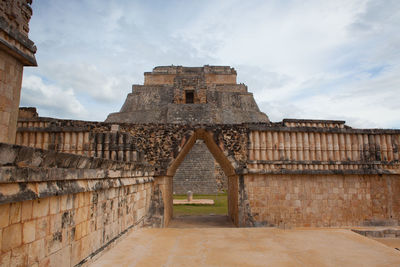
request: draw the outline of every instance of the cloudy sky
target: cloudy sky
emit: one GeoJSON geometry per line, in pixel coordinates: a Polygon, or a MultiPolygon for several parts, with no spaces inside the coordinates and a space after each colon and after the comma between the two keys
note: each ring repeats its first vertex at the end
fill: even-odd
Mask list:
{"type": "Polygon", "coordinates": [[[262,111],[266,113],[272,121],[280,121],[284,118],[331,119],[346,120],[348,126],[368,128],[400,128],[400,1],[337,0],[333,1],[275,0],[246,1],[204,0],[193,1],[181,0],[153,0],[139,1],[117,0],[35,0],[33,4],[33,15],[30,25],[30,37],[37,45],[38,51],[36,55],[39,68],[25,68],[20,106],[37,106],[40,115],[60,118],[104,121],[108,113],[119,111],[133,84],[143,84],[143,73],[159,65],[201,66],[206,65],[230,65],[238,71],[238,81],[247,84],[262,111]]]}

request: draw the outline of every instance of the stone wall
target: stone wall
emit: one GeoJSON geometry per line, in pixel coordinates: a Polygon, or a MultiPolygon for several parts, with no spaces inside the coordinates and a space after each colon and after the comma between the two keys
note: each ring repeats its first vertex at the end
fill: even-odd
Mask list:
{"type": "Polygon", "coordinates": [[[147,219],[151,223],[154,168],[145,164],[133,164],[60,153],[24,147],[0,144],[0,266],[7,266],[69,266],[73,266],[91,259],[111,244],[120,236],[130,229],[143,226],[147,219]]]}
{"type": "MultiPolygon", "coordinates": [[[[56,120],[36,118],[21,121],[22,126],[28,122],[28,127],[19,128],[17,140],[25,140],[23,144],[42,147],[46,140],[54,140],[47,142],[47,147],[85,155],[129,161],[144,159],[155,167],[157,175],[166,177],[165,188],[172,194],[172,177],[182,162],[187,149],[187,144],[200,139],[204,140],[213,155],[220,155],[218,161],[228,177],[228,187],[230,214],[240,226],[253,226],[268,223],[276,225],[281,222],[267,217],[271,208],[267,202],[256,202],[259,197],[258,190],[264,190],[260,199],[266,199],[272,196],[278,197],[266,189],[261,180],[277,179],[276,191],[278,187],[286,188],[287,176],[295,175],[307,193],[313,186],[307,179],[318,179],[322,182],[321,190],[326,190],[331,183],[332,179],[355,181],[352,177],[359,175],[369,182],[370,191],[379,192],[386,186],[391,189],[380,194],[385,195],[389,192],[400,195],[396,180],[400,174],[399,152],[400,130],[366,129],[353,129],[338,121],[299,121],[293,120],[280,123],[263,123],[224,125],[137,124],[117,124],[56,120]],[[390,175],[390,185],[373,182],[377,175],[390,175]],[[255,185],[248,182],[252,174],[260,185],[257,190],[248,191],[255,185]],[[266,204],[263,209],[260,203],[266,204]],[[290,123],[289,127],[284,125],[290,123]]],[[[306,205],[309,197],[304,195],[290,196],[291,200],[301,204],[300,208],[288,206],[290,211],[296,210],[296,214],[282,215],[283,223],[295,225],[327,225],[323,218],[328,216],[324,213],[317,213],[310,217],[306,205]],[[304,221],[298,220],[296,216],[300,216],[304,221]]],[[[378,210],[372,216],[367,209],[376,208],[366,207],[363,219],[359,216],[349,217],[331,225],[351,224],[355,225],[379,218],[382,223],[398,223],[389,214],[378,210]]],[[[329,201],[331,196],[338,200],[345,199],[342,195],[322,195],[323,201],[313,205],[329,201]]],[[[372,202],[382,202],[379,194],[369,193],[372,202]]],[[[171,197],[168,192],[162,195],[165,201],[171,197]]],[[[363,192],[360,198],[365,201],[368,193],[363,192]]],[[[331,207],[331,218],[338,211],[331,207]]],[[[317,210],[323,210],[322,206],[318,206],[317,210]]],[[[395,201],[391,205],[395,207],[395,201]]]]}
{"type": "Polygon", "coordinates": [[[247,218],[247,224],[258,226],[278,226],[289,227],[293,226],[308,227],[332,227],[355,226],[386,225],[398,225],[400,221],[400,175],[294,175],[255,175],[244,176],[244,185],[246,189],[251,218],[247,218]]]}
{"type": "Polygon", "coordinates": [[[29,27],[29,21],[32,14],[32,10],[30,6],[31,1],[21,0],[13,1],[1,1],[0,4],[0,142],[15,143],[15,136],[17,120],[23,69],[23,66],[36,66],[36,60],[34,55],[36,51],[34,44],[28,37],[29,27]]]}
{"type": "Polygon", "coordinates": [[[28,37],[29,29],[29,22],[32,15],[32,9],[30,5],[32,4],[32,0],[14,0],[12,1],[1,1],[0,6],[0,11],[3,18],[7,23],[21,34],[28,37]]]}
{"type": "Polygon", "coordinates": [[[340,121],[285,120],[281,123],[268,125],[257,124],[249,125],[249,137],[247,165],[239,179],[239,189],[240,225],[257,226],[267,225],[274,226],[347,226],[399,224],[400,198],[400,169],[399,154],[400,130],[366,129],[352,129],[340,121]]]}
{"type": "Polygon", "coordinates": [[[203,67],[193,67],[171,66],[163,66],[155,67],[152,72],[147,72],[143,75],[145,75],[144,85],[170,85],[174,84],[175,78],[180,75],[194,75],[204,74],[204,79],[207,84],[236,84],[236,77],[237,73],[234,69],[228,66],[209,66],[207,65],[203,67]]]}
{"type": "Polygon", "coordinates": [[[143,160],[157,167],[160,172],[167,170],[179,154],[189,139],[199,130],[204,130],[212,135],[213,140],[227,156],[232,163],[239,168],[246,164],[247,142],[247,129],[245,125],[191,125],[169,124],[117,124],[53,119],[40,117],[32,119],[21,119],[18,123],[17,144],[56,151],[116,160],[129,161],[143,160]]]}
{"type": "Polygon", "coordinates": [[[400,134],[400,130],[364,129],[317,127],[278,127],[262,125],[250,125],[248,156],[248,169],[257,172],[260,170],[263,172],[283,171],[346,170],[360,171],[361,174],[366,170],[377,170],[386,171],[390,173],[398,173],[400,168],[399,156],[400,134]]]}
{"type": "Polygon", "coordinates": [[[22,80],[23,64],[12,56],[2,50],[0,50],[0,123],[0,142],[14,143],[18,116],[18,109],[20,98],[20,91],[22,80]]]}

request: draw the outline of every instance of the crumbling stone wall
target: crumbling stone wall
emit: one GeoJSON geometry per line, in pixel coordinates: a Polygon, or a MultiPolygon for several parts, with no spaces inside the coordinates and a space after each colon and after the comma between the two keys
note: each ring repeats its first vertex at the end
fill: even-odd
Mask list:
{"type": "Polygon", "coordinates": [[[154,169],[150,165],[118,162],[104,159],[98,159],[75,155],[59,153],[32,148],[0,144],[0,243],[1,247],[0,266],[31,266],[37,264],[41,266],[72,266],[89,260],[130,229],[141,227],[151,215],[151,204],[153,192],[154,169]]]}
{"type": "Polygon", "coordinates": [[[179,154],[184,146],[197,129],[203,129],[212,134],[215,142],[237,168],[245,166],[247,155],[247,129],[245,125],[190,125],[168,124],[117,124],[53,119],[40,117],[31,119],[21,119],[18,124],[17,144],[63,152],[124,161],[134,161],[143,160],[156,167],[158,172],[165,172],[179,154]]]}
{"type": "Polygon", "coordinates": [[[217,192],[227,192],[228,190],[228,179],[220,165],[219,165],[217,161],[214,161],[214,176],[216,181],[217,187],[217,192]]]}
{"type": "Polygon", "coordinates": [[[0,11],[4,21],[5,21],[13,28],[26,37],[28,37],[29,29],[29,22],[32,15],[32,9],[30,5],[32,4],[32,0],[15,0],[11,1],[0,1],[0,11]]]}

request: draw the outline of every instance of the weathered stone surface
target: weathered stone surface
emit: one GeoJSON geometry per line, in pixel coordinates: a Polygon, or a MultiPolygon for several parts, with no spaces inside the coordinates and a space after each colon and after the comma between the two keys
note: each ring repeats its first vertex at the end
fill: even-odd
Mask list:
{"type": "Polygon", "coordinates": [[[20,246],[22,243],[22,225],[20,224],[13,224],[3,229],[2,240],[2,251],[7,251],[16,247],[20,246]]]}
{"type": "MultiPolygon", "coordinates": [[[[132,93],[127,98],[120,112],[109,115],[106,122],[127,123],[166,123],[189,124],[226,124],[252,122],[269,122],[268,118],[264,113],[260,112],[251,93],[248,93],[245,85],[236,83],[236,70],[227,66],[215,66],[193,67],[170,66],[168,67],[157,67],[151,72],[145,73],[145,80],[144,85],[133,85],[132,93]]],[[[213,158],[210,153],[205,152],[198,160],[197,166],[209,165],[209,174],[205,176],[205,172],[194,166],[194,161],[188,162],[191,158],[190,154],[183,162],[177,174],[180,178],[175,179],[176,181],[174,191],[182,194],[187,189],[182,187],[182,181],[187,180],[192,186],[196,185],[195,193],[213,193],[217,191],[216,186],[207,186],[215,183],[215,178],[216,167],[211,165],[213,158]],[[182,177],[183,173],[190,174],[190,177],[182,177]],[[194,181],[192,177],[199,177],[194,181]]],[[[112,139],[111,138],[97,138],[97,140],[112,139]]]]}
{"type": "Polygon", "coordinates": [[[30,222],[25,222],[23,225],[23,243],[26,244],[33,242],[35,239],[36,226],[36,222],[34,221],[28,221],[30,222]]]}
{"type": "Polygon", "coordinates": [[[243,215],[244,225],[263,226],[281,226],[336,227],[356,225],[372,225],[374,221],[376,225],[398,225],[400,218],[400,198],[389,191],[399,189],[400,179],[399,175],[305,175],[255,175],[244,175],[240,184],[241,204],[243,215]]]}
{"type": "Polygon", "coordinates": [[[18,114],[23,66],[37,66],[35,56],[36,48],[31,40],[28,39],[29,28],[28,24],[32,14],[32,10],[30,6],[31,1],[21,0],[13,1],[0,1],[0,8],[0,81],[2,90],[0,90],[0,142],[15,143],[15,137],[18,114]]]}
{"type": "Polygon", "coordinates": [[[167,67],[155,67],[152,72],[145,73],[145,85],[134,85],[132,91],[128,96],[120,112],[109,114],[106,122],[127,123],[154,123],[209,124],[226,124],[250,122],[269,122],[268,118],[264,113],[260,112],[253,98],[252,94],[247,92],[247,86],[236,84],[236,71],[232,68],[224,66],[184,67],[180,66],[171,66],[167,67]]]}
{"type": "Polygon", "coordinates": [[[19,118],[24,118],[28,119],[37,118],[38,116],[38,115],[37,111],[35,107],[19,107],[18,119],[19,118]]]}
{"type": "MultiPolygon", "coordinates": [[[[66,257],[75,264],[82,263],[89,257],[104,249],[131,228],[144,225],[147,219],[154,227],[161,223],[151,218],[153,210],[149,208],[153,200],[153,169],[145,165],[141,167],[126,163],[111,165],[114,169],[93,169],[45,168],[36,166],[26,166],[22,168],[17,166],[20,161],[16,159],[12,165],[0,166],[0,169],[12,170],[9,175],[0,182],[1,202],[13,202],[0,205],[0,260],[7,266],[34,266],[34,264],[55,266],[66,257]],[[25,174],[32,172],[48,174],[33,177],[25,174]],[[7,186],[16,185],[16,190],[7,190],[7,186]],[[27,172],[19,172],[23,168],[27,172]],[[27,188],[32,194],[27,194],[27,188]],[[14,174],[20,175],[15,178],[14,174]]],[[[47,152],[32,148],[31,155],[43,156],[47,152]]],[[[19,146],[3,145],[11,149],[22,150],[19,146]]],[[[158,212],[163,214],[163,208],[158,212]]],[[[71,167],[70,163],[64,165],[71,167]]]]}

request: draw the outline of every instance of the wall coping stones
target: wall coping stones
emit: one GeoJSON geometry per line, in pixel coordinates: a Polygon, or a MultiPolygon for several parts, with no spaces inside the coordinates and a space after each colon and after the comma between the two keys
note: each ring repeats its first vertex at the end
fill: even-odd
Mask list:
{"type": "Polygon", "coordinates": [[[294,169],[296,170],[290,169],[283,169],[285,168],[279,169],[280,168],[274,169],[243,169],[238,171],[238,174],[291,174],[314,175],[319,175],[323,174],[325,175],[329,174],[344,175],[374,175],[378,174],[398,175],[400,174],[400,170],[396,169],[392,170],[382,169],[371,169],[367,167],[366,168],[356,169],[344,169],[322,170],[314,170],[294,169]]]}
{"type": "Polygon", "coordinates": [[[304,123],[324,123],[341,124],[345,124],[345,121],[341,120],[329,120],[311,119],[298,119],[286,118],[282,120],[283,123],[287,122],[304,123]]]}
{"type": "Polygon", "coordinates": [[[23,146],[0,143],[0,166],[10,166],[27,167],[54,168],[77,169],[102,169],[112,171],[122,170],[131,171],[139,171],[153,175],[154,173],[154,167],[144,162],[130,162],[116,161],[108,159],[88,157],[80,155],[64,153],[23,146]]]}
{"type": "Polygon", "coordinates": [[[305,132],[328,133],[350,133],[373,134],[400,134],[400,130],[396,129],[357,129],[349,127],[343,128],[335,128],[313,127],[304,126],[300,127],[286,127],[279,123],[274,123],[270,124],[264,123],[265,124],[257,123],[252,124],[245,124],[250,131],[267,131],[290,132],[305,132]]]}
{"type": "Polygon", "coordinates": [[[329,165],[367,165],[365,164],[374,165],[386,165],[390,166],[397,167],[400,165],[400,161],[346,161],[318,161],[314,160],[310,161],[306,161],[284,160],[280,161],[268,160],[248,160],[247,163],[250,164],[277,164],[275,165],[284,164],[296,165],[299,164],[308,164],[329,165]]]}
{"type": "Polygon", "coordinates": [[[125,162],[119,162],[107,159],[93,158],[73,154],[61,153],[28,147],[0,143],[0,204],[5,203],[29,200],[52,196],[77,193],[138,184],[153,182],[155,172],[153,167],[147,163],[125,162]]]}
{"type": "Polygon", "coordinates": [[[149,183],[154,182],[154,177],[126,177],[128,178],[106,179],[70,180],[36,182],[10,183],[0,183],[0,204],[23,201],[55,196],[100,190],[125,186],[149,183]]]}
{"type": "MultiPolygon", "coordinates": [[[[345,122],[343,121],[327,120],[309,120],[285,119],[281,122],[262,123],[221,124],[198,124],[186,125],[194,129],[204,128],[209,130],[223,127],[224,128],[245,128],[251,131],[271,131],[294,132],[308,132],[331,133],[351,133],[374,134],[380,134],[384,133],[389,134],[400,134],[400,129],[382,129],[378,128],[368,129],[362,129],[352,128],[348,126],[344,128],[322,127],[312,127],[308,126],[290,127],[284,126],[284,122],[304,122],[327,123],[333,123],[340,124],[345,122]]],[[[52,131],[57,132],[85,131],[100,127],[106,127],[106,130],[111,131],[112,125],[119,125],[120,129],[125,127],[127,128],[153,126],[170,126],[174,127],[181,124],[175,123],[148,123],[138,124],[126,123],[104,122],[94,122],[75,120],[67,120],[44,117],[39,117],[35,118],[19,118],[17,122],[48,122],[51,124],[47,127],[18,127],[17,131],[22,132],[52,131]]]]}

